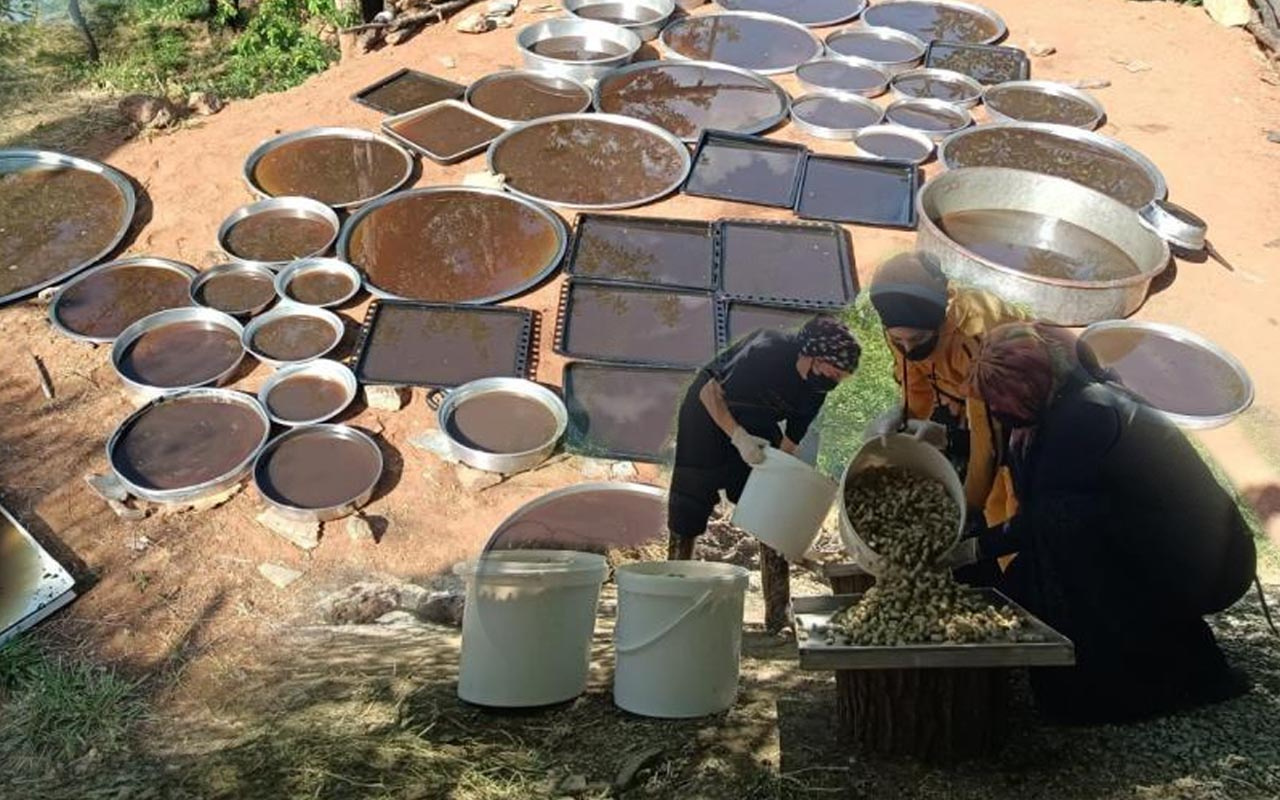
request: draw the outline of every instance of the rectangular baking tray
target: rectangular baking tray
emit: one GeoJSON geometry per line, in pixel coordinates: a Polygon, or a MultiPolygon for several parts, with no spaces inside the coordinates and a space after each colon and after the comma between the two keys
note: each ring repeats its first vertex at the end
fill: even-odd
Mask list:
{"type": "Polygon", "coordinates": [[[37,541],[21,523],[0,505],[0,645],[49,617],[74,599],[74,578],[37,541]]]}
{"type": "Polygon", "coordinates": [[[795,304],[781,305],[764,304],[732,299],[721,299],[718,309],[718,347],[722,352],[735,342],[760,329],[797,330],[817,314],[830,309],[810,308],[795,304]],[[732,323],[735,315],[739,315],[738,330],[734,330],[732,323]]]}
{"type": "Polygon", "coordinates": [[[381,124],[383,133],[408,148],[442,165],[455,164],[486,150],[490,143],[509,127],[510,123],[498,119],[478,110],[459,100],[453,99],[446,99],[390,117],[384,118],[381,124]],[[494,125],[500,130],[492,137],[456,153],[438,153],[398,132],[392,127],[398,123],[434,112],[443,107],[454,107],[494,125]]]}
{"type": "Polygon", "coordinates": [[[838,225],[822,222],[767,221],[748,219],[722,219],[715,224],[717,282],[724,297],[772,305],[797,305],[809,308],[843,308],[853,301],[856,292],[853,251],[848,232],[838,225]],[[806,251],[804,246],[781,247],[771,255],[762,250],[752,248],[744,262],[748,268],[761,271],[761,281],[773,281],[773,287],[756,286],[745,287],[730,273],[734,266],[727,260],[732,255],[727,243],[729,231],[741,228],[775,232],[784,237],[791,234],[796,246],[806,239],[813,241],[815,237],[828,239],[827,251],[831,257],[830,268],[839,275],[829,275],[822,291],[802,291],[793,274],[799,263],[798,254],[806,251]]]}
{"type": "Polygon", "coordinates": [[[515,307],[485,307],[412,301],[376,300],[371,303],[361,328],[352,359],[352,369],[361,384],[450,388],[484,377],[529,377],[535,352],[537,316],[532,310],[515,307]],[[377,361],[382,354],[395,363],[395,372],[377,361]],[[461,343],[452,354],[445,349],[452,333],[452,341],[461,343]],[[450,330],[451,325],[466,325],[465,330],[450,330]],[[414,343],[420,346],[416,356],[411,347],[414,343]]]}
{"type": "Polygon", "coordinates": [[[1075,662],[1074,647],[1071,641],[1025,610],[997,590],[988,588],[980,590],[990,605],[1012,607],[1044,641],[1022,642],[913,644],[899,647],[827,645],[821,632],[835,614],[855,604],[863,595],[856,594],[794,598],[792,605],[801,668],[808,670],[918,669],[923,668],[999,668],[1041,666],[1072,666],[1075,662]]]}
{"type": "Polygon", "coordinates": [[[623,285],[573,279],[566,282],[561,293],[555,336],[555,351],[561,355],[582,360],[674,367],[701,367],[715,357],[717,330],[715,296],[709,292],[623,285]],[[705,320],[672,325],[669,321],[691,308],[705,309],[705,320]],[[607,334],[608,340],[581,341],[588,334],[582,331],[590,317],[595,317],[597,334],[607,334]],[[586,306],[594,300],[607,308],[595,309],[586,306]],[[612,325],[604,321],[610,312],[614,318],[612,325]]]}
{"type": "Polygon", "coordinates": [[[466,87],[451,81],[413,69],[403,68],[359,90],[351,96],[351,100],[381,113],[388,114],[399,114],[442,99],[459,99],[463,97],[466,87]],[[385,86],[402,79],[410,79],[438,87],[441,93],[437,99],[420,105],[407,108],[389,106],[370,99],[369,96],[385,86]]]}
{"type": "Polygon", "coordinates": [[[1009,81],[1030,79],[1030,60],[1025,52],[1017,48],[1006,46],[970,44],[934,41],[929,45],[924,58],[924,67],[947,69],[967,75],[987,86],[1009,81]],[[984,57],[999,56],[1007,60],[1008,66],[1003,72],[979,68],[978,61],[984,57]]]}
{"type": "Polygon", "coordinates": [[[913,229],[916,225],[915,197],[919,186],[919,169],[915,164],[895,161],[809,153],[806,157],[803,175],[794,210],[801,219],[851,223],[863,225],[913,229]],[[830,194],[833,190],[839,193],[835,203],[848,210],[842,211],[823,210],[817,207],[816,195],[820,192],[830,194]],[[823,178],[823,171],[838,178],[823,178]]]}
{"type": "MultiPolygon", "coordinates": [[[[803,158],[810,151],[802,145],[721,131],[703,130],[693,156],[692,165],[683,188],[685,194],[773,207],[793,208],[803,171],[803,158]],[[779,178],[766,183],[765,191],[744,188],[735,192],[714,188],[708,179],[709,172],[716,168],[707,160],[717,151],[766,151],[779,154],[788,154],[794,161],[789,179],[779,178]]],[[[741,172],[741,164],[735,170],[741,172]]]]}
{"type": "Polygon", "coordinates": [[[711,224],[707,221],[606,214],[579,214],[567,260],[566,273],[574,277],[627,284],[709,290],[715,287],[714,260],[714,237],[711,224]],[[687,263],[676,265],[666,263],[646,249],[644,238],[660,237],[667,232],[689,241],[687,263]],[[588,229],[611,229],[617,232],[612,242],[606,244],[599,255],[590,252],[592,246],[586,239],[588,229]],[[629,249],[623,250],[623,243],[629,237],[634,240],[629,249]],[[587,265],[593,258],[601,262],[598,266],[587,265]],[[699,252],[705,248],[705,259],[699,252]],[[698,237],[705,241],[697,244],[698,237]]]}
{"type": "Polygon", "coordinates": [[[669,460],[674,451],[674,436],[679,405],[698,372],[693,369],[595,363],[572,361],[563,366],[562,381],[569,421],[566,433],[565,446],[568,452],[596,457],[651,463],[661,463],[669,460]]]}

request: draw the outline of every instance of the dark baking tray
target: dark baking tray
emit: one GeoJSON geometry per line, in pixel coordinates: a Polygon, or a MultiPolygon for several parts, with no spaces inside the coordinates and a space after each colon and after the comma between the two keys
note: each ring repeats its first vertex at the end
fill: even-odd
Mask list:
{"type": "Polygon", "coordinates": [[[566,282],[561,295],[555,335],[555,352],[568,357],[592,361],[678,367],[700,367],[714,359],[716,344],[716,311],[714,294],[707,292],[624,285],[575,279],[566,282]],[[673,312],[680,316],[680,303],[706,304],[705,332],[699,330],[699,321],[669,323],[673,312]],[[576,341],[575,336],[592,335],[581,330],[589,324],[577,312],[594,300],[597,305],[610,304],[614,307],[610,317],[608,310],[586,311],[595,324],[596,340],[585,343],[576,341]],[[642,300],[644,305],[637,307],[626,302],[628,298],[642,300]],[[671,308],[654,308],[654,304],[670,304],[671,308]]]}
{"type": "Polygon", "coordinates": [[[992,85],[1009,81],[1030,79],[1030,60],[1025,52],[1017,48],[1006,46],[970,44],[951,42],[933,41],[927,49],[924,59],[924,67],[947,69],[965,74],[986,85],[992,85]],[[983,58],[999,57],[1008,63],[1002,67],[984,67],[976,62],[983,58]]]}
{"type": "Polygon", "coordinates": [[[740,339],[762,328],[785,330],[796,330],[818,314],[831,309],[809,308],[794,304],[784,305],[763,304],[731,299],[722,299],[718,305],[717,330],[719,351],[723,351],[740,339]],[[737,325],[732,324],[736,313],[739,317],[737,325]]]}
{"type": "Polygon", "coordinates": [[[606,214],[580,214],[577,219],[565,272],[569,275],[594,281],[708,290],[714,289],[714,236],[711,223],[707,221],[606,214]],[[678,237],[689,241],[687,263],[677,263],[664,254],[653,254],[643,242],[636,243],[633,249],[622,252],[622,245],[611,241],[604,247],[612,247],[616,252],[603,251],[598,260],[603,262],[598,269],[585,267],[592,257],[591,246],[585,239],[587,229],[599,227],[621,230],[617,238],[626,237],[629,230],[643,229],[645,236],[661,235],[665,231],[677,232],[678,237]],[[625,259],[631,260],[632,264],[619,264],[625,259]],[[694,243],[700,236],[706,243],[694,243]]]}
{"type": "Polygon", "coordinates": [[[654,463],[668,461],[674,451],[674,435],[679,405],[698,371],[693,369],[593,363],[572,361],[563,366],[562,381],[568,416],[565,445],[567,451],[596,457],[654,463]]]}
{"type": "Polygon", "coordinates": [[[916,226],[915,198],[919,185],[919,170],[915,164],[894,161],[809,153],[806,157],[803,176],[794,211],[800,218],[805,219],[911,229],[916,226]],[[825,207],[819,197],[826,197],[825,207]]]}
{"type": "Polygon", "coordinates": [[[803,158],[809,151],[804,145],[765,139],[761,137],[704,129],[695,150],[690,171],[683,188],[685,194],[774,207],[791,208],[794,204],[803,170],[803,158]],[[763,179],[760,187],[746,187],[733,192],[711,186],[704,180],[708,168],[704,160],[717,150],[752,150],[786,154],[795,160],[790,181],[780,177],[771,181],[763,179]]]}
{"type": "Polygon", "coordinates": [[[794,305],[813,308],[842,308],[852,301],[856,292],[852,248],[847,231],[835,224],[820,222],[782,222],[745,219],[722,219],[716,223],[716,268],[721,292],[728,298],[752,301],[768,305],[794,305]],[[736,278],[734,266],[728,262],[727,230],[749,228],[775,231],[780,235],[793,234],[792,247],[780,247],[772,258],[766,251],[751,249],[747,265],[758,273],[753,284],[744,286],[742,281],[736,278]],[[806,291],[795,282],[794,274],[799,262],[796,254],[803,251],[799,242],[816,235],[831,240],[827,249],[833,262],[820,290],[806,291]]]}
{"type": "Polygon", "coordinates": [[[448,80],[413,69],[403,68],[352,94],[350,100],[382,113],[393,115],[403,113],[428,104],[433,101],[403,108],[387,106],[368,99],[369,95],[394,82],[408,76],[439,88],[442,93],[436,100],[448,99],[459,99],[463,97],[466,87],[448,80]]]}
{"type": "Polygon", "coordinates": [[[351,366],[361,384],[426,386],[436,388],[451,388],[483,377],[527,377],[531,371],[536,315],[529,309],[510,307],[484,307],[411,301],[375,300],[370,305],[360,331],[351,366]],[[468,326],[464,335],[472,349],[447,352],[450,319],[455,327],[462,322],[468,326]],[[383,352],[394,362],[395,371],[386,369],[378,362],[383,352]],[[416,356],[409,346],[415,343],[420,344],[416,356]],[[490,341],[477,341],[486,332],[490,341]]]}

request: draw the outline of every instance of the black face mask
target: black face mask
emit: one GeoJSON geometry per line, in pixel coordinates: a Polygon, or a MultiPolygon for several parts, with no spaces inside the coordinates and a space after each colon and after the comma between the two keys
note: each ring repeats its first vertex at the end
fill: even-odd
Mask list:
{"type": "Polygon", "coordinates": [[[938,334],[934,333],[929,339],[909,349],[904,349],[900,345],[896,345],[898,350],[902,353],[905,359],[912,361],[919,361],[925,359],[932,353],[936,346],[939,338],[938,334]]]}
{"type": "Polygon", "coordinates": [[[834,389],[840,381],[822,374],[811,368],[809,373],[805,380],[805,384],[812,390],[816,392],[825,394],[834,389]]]}

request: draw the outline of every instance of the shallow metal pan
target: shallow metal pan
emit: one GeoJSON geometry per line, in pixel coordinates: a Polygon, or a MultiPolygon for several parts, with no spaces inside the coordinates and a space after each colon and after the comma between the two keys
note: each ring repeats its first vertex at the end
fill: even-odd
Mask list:
{"type": "Polygon", "coordinates": [[[402,68],[372,84],[363,88],[351,95],[350,100],[384,114],[393,114],[402,113],[408,109],[397,109],[382,105],[368,99],[369,95],[382,88],[407,75],[412,75],[416,78],[435,85],[452,94],[453,100],[462,97],[466,87],[451,81],[426,73],[408,68],[402,68]]]}
{"type": "MultiPolygon", "coordinates": [[[[586,113],[592,106],[593,90],[578,79],[563,75],[553,75],[543,71],[522,69],[520,70],[504,70],[484,76],[474,81],[467,87],[464,99],[469,107],[486,114],[490,118],[501,122],[504,127],[510,127],[530,120],[508,119],[482,110],[475,106],[473,99],[476,90],[490,83],[497,82],[517,76],[526,76],[533,80],[562,82],[580,90],[584,99],[582,106],[572,113],[586,113]]],[[[612,75],[630,68],[630,64],[608,73],[612,75]]]]}
{"type": "Polygon", "coordinates": [[[61,333],[70,338],[93,343],[111,343],[115,337],[95,337],[83,335],[66,327],[59,318],[58,311],[61,301],[69,290],[81,281],[99,273],[134,266],[146,266],[170,270],[183,275],[190,279],[194,279],[198,273],[192,266],[169,259],[145,256],[113,260],[82,272],[73,279],[60,287],[51,300],[48,311],[50,323],[61,333]]]}
{"type": "Polygon", "coordinates": [[[490,115],[459,99],[447,99],[394,116],[385,118],[380,125],[383,133],[399,142],[404,146],[442,165],[454,164],[465,160],[485,150],[493,139],[488,139],[456,153],[448,154],[438,153],[416,142],[395,130],[393,126],[397,123],[414,119],[431,113],[440,108],[452,107],[477,117],[496,126],[501,130],[509,129],[514,123],[490,115]]]}
{"type": "Polygon", "coordinates": [[[879,105],[861,95],[824,90],[799,96],[793,100],[791,116],[793,125],[800,130],[812,136],[829,140],[852,141],[858,132],[864,128],[880,124],[883,118],[883,111],[879,105]],[[856,106],[874,114],[875,118],[866,125],[853,128],[837,128],[824,126],[805,119],[804,103],[819,98],[826,98],[842,104],[856,106]]]}
{"type": "Polygon", "coordinates": [[[324,357],[340,343],[346,331],[341,317],[324,309],[293,302],[287,302],[255,318],[244,327],[241,336],[242,345],[246,351],[265,364],[278,367],[298,363],[305,363],[324,357]],[[302,316],[320,319],[333,329],[333,338],[326,349],[312,356],[296,361],[286,361],[273,358],[259,352],[253,345],[253,338],[260,329],[271,323],[284,318],[302,316]]]}
{"type": "Polygon", "coordinates": [[[347,262],[336,258],[312,257],[294,261],[274,275],[274,287],[278,296],[285,301],[302,305],[310,305],[321,308],[332,308],[340,306],[352,299],[361,290],[362,278],[360,272],[347,262]],[[313,272],[327,272],[340,274],[349,279],[352,287],[350,291],[339,299],[320,304],[308,303],[298,299],[289,293],[289,286],[296,277],[313,272]]]}
{"type": "Polygon", "coordinates": [[[132,399],[138,402],[150,401],[157,397],[200,387],[220,386],[233,375],[243,359],[243,347],[239,358],[220,373],[194,384],[170,387],[158,387],[143,383],[127,375],[121,367],[121,361],[130,348],[143,334],[172,324],[186,322],[202,322],[222,327],[235,334],[238,339],[242,336],[243,328],[234,317],[216,310],[199,306],[191,306],[161,311],[143,318],[127,328],[115,339],[111,352],[111,359],[114,371],[132,399]]]}
{"type": "Polygon", "coordinates": [[[193,305],[211,309],[237,317],[251,317],[261,312],[271,305],[276,299],[274,295],[261,304],[248,308],[229,311],[224,309],[220,309],[201,301],[199,297],[199,290],[207,283],[221,276],[238,274],[259,276],[272,283],[273,289],[277,276],[270,268],[247,262],[231,262],[216,265],[202,271],[193,279],[190,290],[190,297],[193,305]]]}
{"type": "Polygon", "coordinates": [[[599,80],[612,69],[630,63],[644,42],[634,31],[599,21],[567,17],[536,22],[522,28],[517,35],[516,44],[526,68],[549,74],[566,76],[582,81],[599,80]],[[561,37],[580,37],[607,41],[624,49],[620,55],[590,61],[556,59],[536,53],[530,48],[538,42],[561,37]]]}
{"type": "Polygon", "coordinates": [[[220,225],[217,234],[218,246],[232,261],[264,267],[275,270],[290,260],[262,261],[238,255],[228,247],[227,238],[232,228],[246,219],[261,214],[280,214],[287,211],[290,217],[308,218],[320,221],[329,226],[331,234],[324,247],[300,257],[318,256],[329,251],[336,240],[340,229],[340,222],[335,212],[327,205],[306,197],[282,196],[257,201],[236,209],[220,225]]]}
{"type": "Polygon", "coordinates": [[[278,424],[289,427],[322,423],[342,413],[354,400],[358,391],[358,382],[350,369],[340,362],[323,358],[310,361],[287,365],[274,371],[257,393],[258,400],[272,421],[278,424]],[[274,388],[286,380],[300,375],[334,381],[343,384],[346,401],[341,406],[330,413],[314,419],[293,421],[276,416],[271,410],[267,399],[274,388]]]}
{"type": "Polygon", "coordinates": [[[985,19],[994,24],[996,32],[987,38],[971,44],[991,45],[1003,39],[1008,34],[1008,28],[1002,17],[993,10],[984,6],[959,0],[880,0],[865,12],[861,21],[868,26],[883,26],[883,23],[876,23],[876,11],[898,3],[909,2],[917,4],[923,3],[938,6],[945,6],[970,12],[985,19]]]}
{"type": "Polygon", "coordinates": [[[838,94],[851,94],[869,98],[880,96],[886,92],[890,84],[891,78],[890,74],[881,63],[851,56],[824,56],[801,64],[796,69],[796,80],[807,93],[838,94]],[[824,63],[834,63],[873,71],[882,80],[871,87],[857,91],[824,85],[804,76],[805,67],[818,66],[824,63]]]}
{"type": "Polygon", "coordinates": [[[983,85],[968,75],[950,70],[934,68],[917,68],[897,73],[891,80],[890,87],[896,99],[931,99],[940,100],[965,109],[971,109],[984,99],[983,85]],[[903,91],[898,84],[916,77],[933,79],[961,85],[970,91],[971,96],[961,100],[950,100],[913,95],[903,91]]]}
{"type": "MultiPolygon", "coordinates": [[[[578,15],[578,10],[586,6],[606,4],[623,7],[625,13],[636,7],[648,9],[659,15],[657,19],[650,21],[634,21],[623,23],[613,23],[636,34],[642,41],[654,40],[671,19],[676,7],[674,0],[561,0],[561,4],[570,14],[579,19],[590,20],[592,18],[578,15]]],[[[634,20],[634,11],[627,17],[634,20]]]]}
{"type": "Polygon", "coordinates": [[[520,378],[496,377],[474,380],[445,393],[437,408],[437,425],[448,441],[451,452],[464,464],[479,470],[510,475],[529,470],[546,460],[554,452],[567,427],[568,417],[564,402],[556,393],[533,381],[520,378]],[[474,448],[460,441],[449,433],[449,421],[457,408],[468,400],[492,393],[515,394],[538,403],[551,413],[556,422],[555,431],[549,439],[537,447],[524,452],[496,453],[474,448]]]}
{"type": "MultiPolygon", "coordinates": [[[[381,450],[373,439],[364,432],[345,425],[323,424],[294,427],[271,440],[259,453],[253,464],[252,471],[254,485],[263,501],[282,516],[291,519],[310,522],[326,522],[349,516],[369,501],[385,470],[385,464],[381,450]],[[303,508],[295,506],[265,490],[259,476],[273,453],[284,443],[295,437],[320,430],[332,436],[358,442],[367,447],[376,455],[377,473],[370,485],[354,497],[340,504],[321,508],[303,508]]],[[[336,463],[330,466],[334,469],[341,469],[344,465],[336,463]]]]}
{"type": "Polygon", "coordinates": [[[984,105],[990,118],[997,122],[1022,122],[1026,121],[1006,115],[999,110],[999,96],[1010,89],[1024,89],[1033,90],[1043,94],[1067,98],[1086,105],[1095,113],[1090,123],[1070,126],[1090,130],[1097,128],[1105,116],[1105,109],[1097,99],[1088,93],[1063,83],[1041,80],[1024,80],[1007,82],[988,87],[983,96],[984,105]]]}
{"type": "MultiPolygon", "coordinates": [[[[690,16],[674,21],[664,29],[658,39],[668,59],[674,61],[682,61],[695,60],[680,53],[672,47],[669,41],[669,35],[672,30],[689,21],[714,17],[733,18],[747,18],[789,27],[802,32],[812,41],[813,49],[808,56],[793,65],[766,69],[755,69],[751,71],[764,75],[783,74],[793,72],[796,66],[820,56],[824,49],[823,43],[805,26],[777,15],[758,12],[740,11],[722,11],[706,15],[690,16]]],[[[710,58],[704,58],[703,61],[714,61],[710,58]]]]}
{"type": "Polygon", "coordinates": [[[973,126],[973,117],[966,108],[945,101],[932,99],[903,99],[892,102],[885,110],[884,121],[896,125],[920,132],[936,142],[945,141],[948,137],[973,126]],[[895,121],[891,115],[895,110],[912,108],[952,113],[956,120],[956,125],[948,129],[932,130],[917,128],[895,121]]]}
{"type": "Polygon", "coordinates": [[[824,39],[824,47],[828,57],[857,62],[865,61],[879,66],[891,76],[897,73],[914,67],[920,64],[926,53],[928,44],[913,35],[893,28],[881,27],[863,24],[830,32],[824,39]],[[917,53],[913,58],[895,61],[878,61],[861,56],[841,54],[833,45],[842,38],[851,36],[861,38],[872,38],[882,41],[893,41],[909,46],[917,53]]]}
{"type": "Polygon", "coordinates": [[[360,129],[329,126],[310,128],[277,136],[260,143],[247,157],[242,170],[242,176],[246,184],[256,197],[266,198],[273,197],[254,182],[253,172],[258,161],[268,153],[282,145],[309,138],[340,137],[363,141],[377,141],[391,147],[403,157],[404,169],[402,176],[391,186],[381,192],[352,201],[332,205],[333,209],[353,209],[396,191],[405,185],[414,174],[413,156],[400,145],[384,136],[360,129]]]}

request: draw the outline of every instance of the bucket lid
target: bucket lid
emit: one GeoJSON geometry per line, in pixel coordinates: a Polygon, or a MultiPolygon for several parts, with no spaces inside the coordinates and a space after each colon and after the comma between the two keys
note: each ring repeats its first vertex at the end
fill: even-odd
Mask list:
{"type": "Polygon", "coordinates": [[[477,558],[456,564],[453,569],[455,574],[468,580],[479,578],[486,580],[499,579],[536,579],[552,577],[571,580],[603,581],[608,571],[607,559],[598,554],[565,550],[489,550],[477,558]]]}

